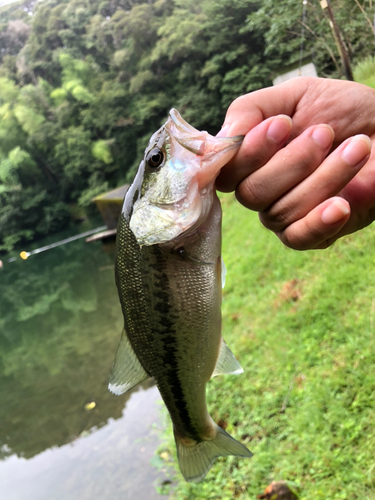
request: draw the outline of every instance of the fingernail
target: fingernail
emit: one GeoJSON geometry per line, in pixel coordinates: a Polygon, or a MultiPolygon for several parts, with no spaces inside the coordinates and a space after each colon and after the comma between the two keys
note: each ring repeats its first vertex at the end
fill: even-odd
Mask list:
{"type": "Polygon", "coordinates": [[[331,224],[339,222],[343,218],[350,213],[350,210],[346,203],[340,198],[337,198],[322,212],[321,219],[325,224],[331,224]]]}
{"type": "Polygon", "coordinates": [[[286,140],[290,133],[292,126],[292,121],[290,117],[286,115],[281,115],[274,118],[268,128],[267,133],[267,137],[272,140],[277,144],[279,144],[286,140]]]}
{"type": "Polygon", "coordinates": [[[334,132],[332,128],[328,125],[319,125],[314,129],[312,134],[312,138],[322,149],[326,149],[331,146],[334,139],[334,132]]]}
{"type": "Polygon", "coordinates": [[[344,149],[342,153],[342,157],[352,166],[356,166],[364,160],[370,153],[372,144],[370,138],[364,135],[357,135],[352,138],[344,149]]]}
{"type": "Polygon", "coordinates": [[[216,136],[217,137],[229,137],[228,133],[230,129],[231,125],[229,124],[224,124],[221,129],[216,136]]]}

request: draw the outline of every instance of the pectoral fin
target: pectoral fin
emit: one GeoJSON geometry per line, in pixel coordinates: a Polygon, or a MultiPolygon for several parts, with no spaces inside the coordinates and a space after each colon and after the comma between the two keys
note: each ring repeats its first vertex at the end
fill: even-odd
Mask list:
{"type": "Polygon", "coordinates": [[[212,377],[222,374],[240,374],[244,372],[242,368],[225,342],[223,338],[222,338],[220,351],[219,355],[212,377]]]}
{"type": "Polygon", "coordinates": [[[120,343],[117,350],[108,388],[113,393],[117,395],[123,394],[123,393],[128,391],[136,385],[150,377],[150,376],[141,365],[127,337],[125,330],[123,330],[120,343]]]}

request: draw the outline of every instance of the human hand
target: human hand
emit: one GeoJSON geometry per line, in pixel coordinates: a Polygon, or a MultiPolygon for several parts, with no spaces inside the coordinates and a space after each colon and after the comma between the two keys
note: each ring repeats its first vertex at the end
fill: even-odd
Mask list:
{"type": "Polygon", "coordinates": [[[368,225],[375,219],[375,149],[370,156],[371,146],[375,139],[375,90],[363,85],[347,81],[300,77],[281,84],[242,96],[234,101],[228,109],[224,124],[219,136],[245,135],[245,139],[235,157],[224,167],[217,180],[217,189],[226,192],[235,190],[237,199],[246,207],[259,212],[260,221],[269,229],[275,232],[285,245],[300,250],[328,247],[341,236],[351,233],[368,225]]]}

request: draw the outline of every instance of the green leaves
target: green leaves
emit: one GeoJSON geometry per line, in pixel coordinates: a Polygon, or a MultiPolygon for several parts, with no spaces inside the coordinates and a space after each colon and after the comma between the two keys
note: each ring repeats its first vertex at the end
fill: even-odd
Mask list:
{"type": "MultiPolygon", "coordinates": [[[[227,107],[239,95],[270,85],[274,76],[287,65],[299,62],[301,41],[302,3],[298,0],[276,2],[269,0],[166,0],[110,0],[48,0],[30,5],[29,0],[20,7],[8,6],[1,9],[0,26],[0,158],[4,163],[1,172],[7,184],[0,184],[0,194],[24,184],[37,186],[49,195],[42,203],[89,203],[91,193],[130,181],[150,136],[164,122],[171,107],[175,107],[195,126],[215,134],[220,129],[227,107]],[[20,166],[15,167],[8,155],[18,147],[34,165],[27,180],[20,166]]],[[[321,75],[341,77],[339,56],[325,13],[317,2],[307,4],[304,31],[304,55],[314,54],[314,61],[321,75]]],[[[362,10],[350,0],[331,0],[350,53],[356,59],[374,51],[374,39],[369,20],[372,16],[365,2],[362,10]]],[[[9,233],[0,224],[0,240],[9,233]]],[[[14,203],[17,198],[7,197],[8,203],[14,203]]]]}
{"type": "Polygon", "coordinates": [[[14,107],[14,114],[24,131],[30,135],[37,131],[44,121],[45,120],[43,116],[35,112],[31,109],[26,106],[19,104],[14,107]]]}
{"type": "Polygon", "coordinates": [[[375,89],[375,60],[373,56],[368,56],[368,57],[359,62],[355,67],[353,72],[355,80],[359,82],[369,86],[375,89]]]}
{"type": "Polygon", "coordinates": [[[18,146],[10,151],[7,158],[3,159],[0,163],[0,181],[8,187],[21,185],[25,187],[36,182],[40,172],[35,162],[30,155],[30,154],[23,150],[18,146]]]}
{"type": "Polygon", "coordinates": [[[113,158],[112,157],[111,152],[108,141],[103,140],[99,140],[94,143],[93,142],[92,151],[93,156],[102,161],[106,164],[109,164],[113,162],[113,158]]]}

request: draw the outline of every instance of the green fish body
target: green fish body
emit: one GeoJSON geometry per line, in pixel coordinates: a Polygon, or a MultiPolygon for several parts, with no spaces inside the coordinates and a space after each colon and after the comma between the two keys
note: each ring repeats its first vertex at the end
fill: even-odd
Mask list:
{"type": "Polygon", "coordinates": [[[121,394],[147,378],[153,377],[172,419],[180,469],[186,481],[199,481],[205,476],[218,456],[234,455],[251,458],[251,452],[214,423],[207,411],[205,389],[210,378],[221,373],[241,373],[242,369],[221,337],[221,285],[223,279],[221,253],[221,206],[214,189],[214,181],[220,169],[237,151],[241,138],[216,138],[195,129],[185,122],[176,110],[171,110],[169,120],[151,138],[135,178],[126,195],[117,233],[116,278],[124,319],[124,330],[116,356],[109,387],[114,394],[121,394]]]}

